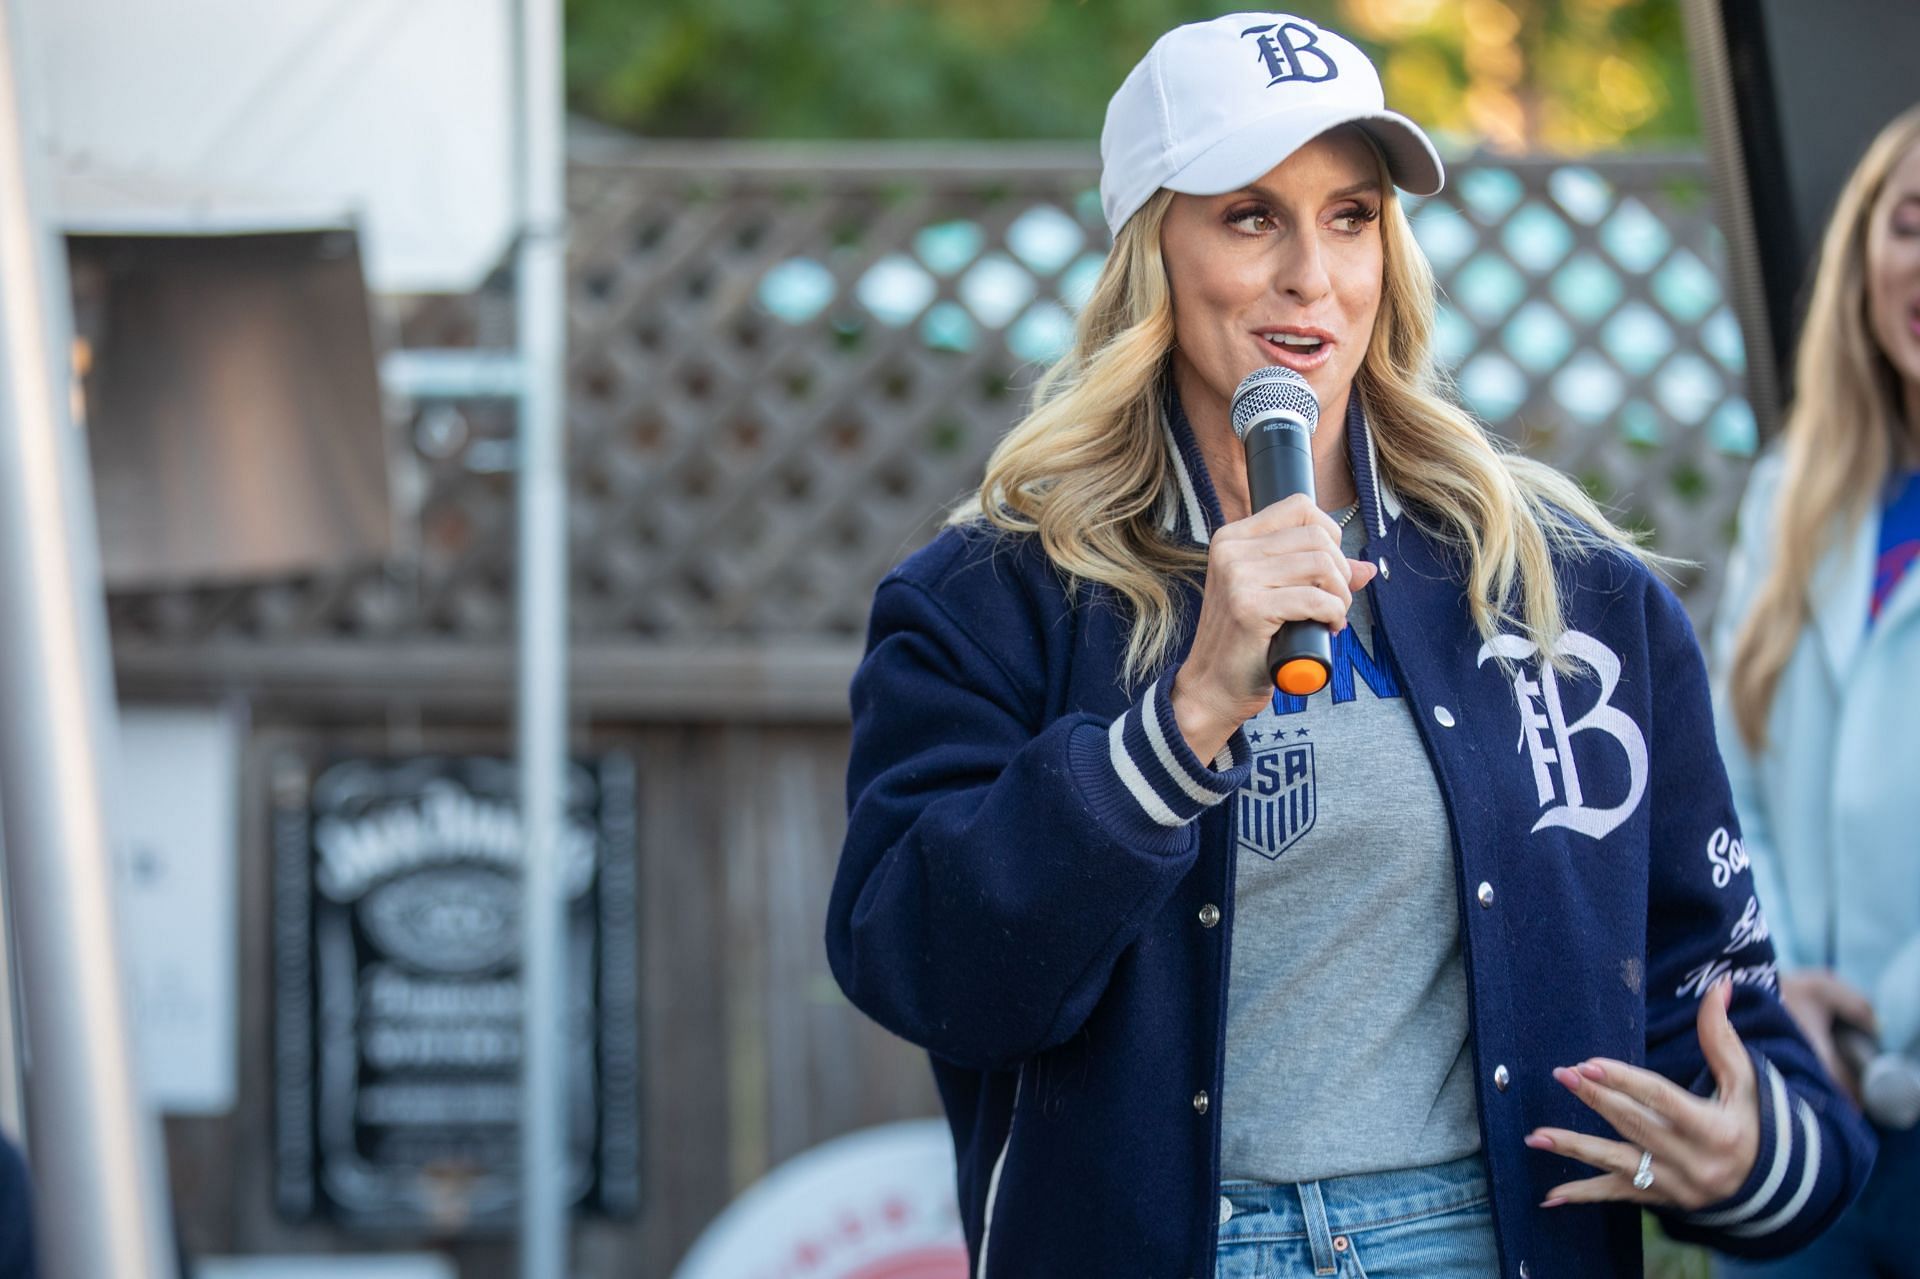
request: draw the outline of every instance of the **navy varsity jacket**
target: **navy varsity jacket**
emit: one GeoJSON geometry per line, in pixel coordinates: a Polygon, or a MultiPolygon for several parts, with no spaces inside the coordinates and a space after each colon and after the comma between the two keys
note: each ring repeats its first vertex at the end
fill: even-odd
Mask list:
{"type": "MultiPolygon", "coordinates": [[[[1214,1272],[1221,1093],[1234,878],[1234,795],[1254,762],[1243,733],[1214,761],[1197,760],[1179,734],[1167,695],[1177,666],[1142,688],[1121,686],[1127,612],[1094,591],[1070,593],[1033,540],[958,526],[906,561],[876,591],[866,655],[854,681],[848,832],[830,902],[826,941],[833,973],[855,1006],[929,1053],[957,1149],[959,1205],[976,1277],[1199,1279],[1214,1272]]],[[[1484,642],[1468,615],[1458,561],[1383,487],[1357,394],[1347,436],[1368,537],[1375,643],[1410,700],[1451,821],[1482,1135],[1503,1274],[1528,1279],[1641,1274],[1639,1210],[1629,1205],[1537,1207],[1550,1186],[1595,1170],[1521,1141],[1540,1124],[1612,1135],[1549,1071],[1599,1054],[1645,1065],[1704,1095],[1713,1089],[1695,1033],[1696,1001],[1724,974],[1735,982],[1731,1017],[1759,1070],[1762,1143],[1748,1182],[1722,1206],[1664,1220],[1670,1234],[1750,1257],[1787,1253],[1831,1223],[1865,1181],[1874,1140],[1798,1036],[1777,996],[1772,952],[1717,749],[1704,667],[1692,628],[1676,597],[1638,564],[1611,552],[1561,564],[1568,631],[1558,646],[1576,675],[1559,674],[1519,635],[1484,642]]],[[[1165,504],[1169,531],[1204,543],[1222,518],[1199,451],[1176,406],[1169,439],[1178,483],[1165,504]]],[[[1182,595],[1190,629],[1199,592],[1182,595]]]]}

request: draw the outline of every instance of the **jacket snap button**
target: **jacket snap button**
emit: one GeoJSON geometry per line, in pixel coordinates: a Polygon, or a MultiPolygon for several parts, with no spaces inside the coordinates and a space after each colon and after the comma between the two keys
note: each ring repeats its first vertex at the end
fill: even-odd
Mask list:
{"type": "Polygon", "coordinates": [[[1192,1106],[1196,1113],[1204,1115],[1209,1111],[1209,1098],[1207,1092],[1203,1090],[1195,1094],[1192,1101],[1192,1106]]]}
{"type": "Polygon", "coordinates": [[[1509,1086],[1511,1077],[1507,1067],[1503,1064],[1496,1066],[1493,1077],[1496,1088],[1501,1091],[1505,1091],[1509,1086]]]}
{"type": "Polygon", "coordinates": [[[1204,928],[1211,928],[1217,925],[1220,919],[1220,911],[1216,905],[1210,903],[1203,906],[1198,913],[1199,921],[1204,928]]]}
{"type": "Polygon", "coordinates": [[[1433,711],[1434,719],[1443,727],[1450,728],[1455,726],[1456,720],[1450,709],[1444,706],[1436,706],[1433,711]]]}
{"type": "Polygon", "coordinates": [[[1530,1279],[1530,1271],[1528,1263],[1523,1259],[1519,1265],[1518,1271],[1519,1275],[1519,1279],[1530,1279]]]}
{"type": "Polygon", "coordinates": [[[1484,908],[1490,908],[1494,901],[1494,890],[1490,883],[1482,881],[1478,886],[1476,896],[1478,903],[1484,908]]]}
{"type": "Polygon", "coordinates": [[[1381,578],[1386,580],[1390,580],[1390,570],[1388,561],[1386,557],[1382,556],[1377,562],[1378,567],[1381,578]]]}

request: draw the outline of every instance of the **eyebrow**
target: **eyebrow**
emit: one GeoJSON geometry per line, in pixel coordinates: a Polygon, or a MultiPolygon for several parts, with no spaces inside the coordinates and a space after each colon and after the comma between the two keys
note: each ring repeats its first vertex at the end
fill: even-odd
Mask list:
{"type": "MultiPolygon", "coordinates": [[[[1377,193],[1380,189],[1380,184],[1377,179],[1368,178],[1331,192],[1324,198],[1329,202],[1364,193],[1377,193]]],[[[1256,194],[1280,204],[1278,193],[1260,184],[1253,184],[1243,189],[1243,193],[1256,194]]]]}

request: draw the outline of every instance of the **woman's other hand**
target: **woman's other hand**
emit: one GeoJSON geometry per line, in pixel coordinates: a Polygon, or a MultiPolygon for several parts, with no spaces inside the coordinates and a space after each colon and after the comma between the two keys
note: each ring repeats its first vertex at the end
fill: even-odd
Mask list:
{"type": "Polygon", "coordinates": [[[1606,1120],[1623,1140],[1611,1140],[1551,1127],[1538,1128],[1524,1140],[1529,1147],[1563,1154],[1603,1170],[1603,1175],[1565,1183],[1550,1190],[1542,1207],[1621,1200],[1694,1212],[1727,1199],[1743,1185],[1757,1161],[1760,1135],[1756,1077],[1751,1058],[1727,1017],[1732,984],[1724,980],[1700,1001],[1696,1030],[1717,1090],[1712,1098],[1700,1098],[1654,1072],[1609,1059],[1595,1058],[1573,1068],[1556,1068],[1554,1077],[1606,1120]],[[1651,1154],[1652,1184],[1641,1190],[1632,1184],[1644,1151],[1651,1154]]]}
{"type": "Polygon", "coordinates": [[[1182,735],[1200,759],[1213,759],[1236,729],[1267,706],[1274,692],[1265,663],[1269,642],[1284,622],[1319,620],[1336,632],[1344,627],[1354,593],[1371,581],[1377,569],[1369,562],[1349,560],[1341,550],[1339,525],[1305,496],[1296,494],[1251,516],[1219,528],[1212,537],[1202,603],[1192,645],[1170,693],[1182,735]]]}
{"type": "Polygon", "coordinates": [[[1835,1022],[1843,1020],[1871,1033],[1878,1030],[1871,1001],[1855,987],[1828,969],[1810,969],[1780,976],[1781,999],[1827,1071],[1858,1107],[1860,1080],[1840,1056],[1835,1043],[1835,1022]]]}

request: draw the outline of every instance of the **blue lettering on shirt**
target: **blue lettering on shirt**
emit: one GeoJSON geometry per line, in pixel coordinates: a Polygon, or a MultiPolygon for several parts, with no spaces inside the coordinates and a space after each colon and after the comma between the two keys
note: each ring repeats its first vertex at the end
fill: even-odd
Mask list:
{"type": "MultiPolygon", "coordinates": [[[[1356,674],[1378,699],[1400,698],[1402,694],[1393,674],[1384,661],[1377,660],[1360,639],[1354,626],[1350,625],[1331,637],[1332,664],[1329,685],[1334,706],[1352,702],[1357,696],[1356,674]]],[[[1275,690],[1272,708],[1277,715],[1295,714],[1306,709],[1308,698],[1275,690]]]]}

